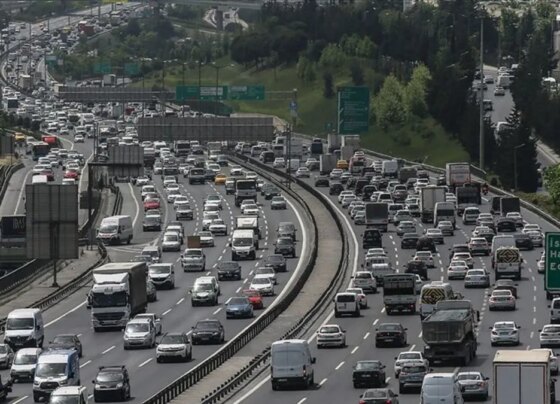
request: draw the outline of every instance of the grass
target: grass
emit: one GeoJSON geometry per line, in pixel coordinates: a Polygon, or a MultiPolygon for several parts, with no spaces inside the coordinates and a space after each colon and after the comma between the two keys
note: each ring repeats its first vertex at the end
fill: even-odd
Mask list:
{"type": "Polygon", "coordinates": [[[516,194],[521,198],[545,211],[556,218],[560,218],[560,206],[556,205],[553,201],[550,195],[542,193],[529,193],[517,192],[516,194]]]}

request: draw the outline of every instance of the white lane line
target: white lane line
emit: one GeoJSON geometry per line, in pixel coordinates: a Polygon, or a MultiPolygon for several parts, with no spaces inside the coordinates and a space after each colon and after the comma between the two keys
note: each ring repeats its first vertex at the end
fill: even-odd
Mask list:
{"type": "Polygon", "coordinates": [[[372,324],[374,327],[379,321],[379,319],[376,319],[372,324]]]}
{"type": "Polygon", "coordinates": [[[134,190],[130,182],[128,184],[132,198],[133,198],[135,205],[135,209],[136,209],[133,221],[132,220],[133,227],[135,227],[140,211],[140,206],[137,198],[134,192],[134,190]]]}
{"type": "Polygon", "coordinates": [[[110,347],[109,348],[102,352],[102,354],[105,354],[113,350],[114,348],[115,350],[115,345],[114,345],[110,347]]]}
{"type": "Polygon", "coordinates": [[[328,379],[326,378],[324,378],[319,384],[319,386],[321,386],[326,383],[328,379]]]}
{"type": "MultiPolygon", "coordinates": [[[[11,404],[17,404],[27,399],[30,396],[25,396],[21,397],[21,398],[17,400],[12,402],[11,404]]],[[[92,397],[94,396],[92,395],[91,395],[92,397]]]]}
{"type": "Polygon", "coordinates": [[[150,358],[140,364],[139,367],[140,368],[144,366],[153,360],[153,358],[150,358]]]}
{"type": "Polygon", "coordinates": [[[177,305],[179,305],[186,299],[182,298],[175,304],[177,305]]]}
{"type": "Polygon", "coordinates": [[[532,339],[534,336],[534,331],[531,331],[530,335],[530,339],[532,339]]]}
{"type": "Polygon", "coordinates": [[[80,333],[78,334],[77,335],[78,338],[82,336],[84,334],[80,333]]]}
{"type": "Polygon", "coordinates": [[[345,363],[345,361],[340,362],[336,367],[335,370],[339,370],[345,363]]]}
{"type": "Polygon", "coordinates": [[[95,396],[92,394],[91,393],[88,397],[89,400],[90,398],[90,400],[95,396]]]}
{"type": "Polygon", "coordinates": [[[162,313],[162,316],[164,316],[168,314],[172,309],[169,309],[165,311],[162,313]]]}
{"type": "Polygon", "coordinates": [[[419,339],[423,338],[422,337],[422,332],[421,330],[418,336],[419,339]]]}
{"type": "Polygon", "coordinates": [[[389,383],[391,379],[391,377],[387,377],[385,381],[387,385],[388,383],[389,385],[389,383]]]}
{"type": "Polygon", "coordinates": [[[23,198],[23,194],[25,190],[27,182],[29,177],[32,173],[32,168],[30,168],[28,172],[26,174],[24,178],[23,183],[21,187],[16,205],[13,214],[16,215],[19,209],[20,203],[22,202],[23,198]]]}
{"type": "Polygon", "coordinates": [[[364,340],[368,338],[370,336],[370,332],[367,332],[364,336],[363,338],[364,340]]]}
{"type": "Polygon", "coordinates": [[[248,278],[246,278],[243,280],[243,284],[246,284],[248,282],[248,278]]]}
{"type": "Polygon", "coordinates": [[[356,346],[351,352],[351,354],[354,354],[359,348],[359,346],[356,346]]]}
{"type": "Polygon", "coordinates": [[[93,361],[89,360],[84,363],[80,365],[80,369],[84,367],[93,361]]]}
{"type": "Polygon", "coordinates": [[[302,400],[299,400],[297,404],[301,404],[305,402],[307,399],[305,396],[304,398],[300,399],[302,400]]]}
{"type": "Polygon", "coordinates": [[[82,302],[82,303],[75,307],[58,317],[46,324],[45,323],[45,327],[47,327],[57,322],[68,315],[77,310],[85,305],[86,305],[87,301],[82,302]]]}
{"type": "Polygon", "coordinates": [[[536,320],[537,322],[536,318],[533,318],[533,325],[536,325],[536,320]]]}
{"type": "Polygon", "coordinates": [[[239,287],[236,291],[235,293],[237,294],[238,293],[241,291],[241,287],[239,287]]]}
{"type": "Polygon", "coordinates": [[[410,347],[409,351],[413,351],[415,349],[416,345],[414,344],[410,347]]]}
{"type": "Polygon", "coordinates": [[[219,308],[213,312],[213,315],[215,315],[219,313],[222,309],[221,307],[219,308]]]}

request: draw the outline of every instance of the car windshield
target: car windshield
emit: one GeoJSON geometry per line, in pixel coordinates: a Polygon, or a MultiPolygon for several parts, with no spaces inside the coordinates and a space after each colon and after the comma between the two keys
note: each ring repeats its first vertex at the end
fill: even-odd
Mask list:
{"type": "Polygon", "coordinates": [[[134,323],[132,324],[128,324],[126,328],[126,332],[129,333],[137,333],[141,332],[146,333],[149,329],[149,327],[147,323],[134,323]]]}
{"type": "Polygon", "coordinates": [[[52,377],[57,377],[64,376],[66,368],[66,363],[38,363],[36,370],[36,376],[43,378],[52,377]]]}
{"type": "Polygon", "coordinates": [[[379,327],[380,332],[381,331],[400,331],[401,329],[402,328],[398,325],[394,324],[384,324],[379,327]]]}
{"type": "Polygon", "coordinates": [[[270,280],[266,277],[261,277],[263,278],[258,277],[260,278],[254,278],[251,284],[260,285],[270,284],[270,280]]]}
{"type": "Polygon", "coordinates": [[[151,265],[153,266],[149,266],[149,273],[156,274],[168,274],[170,271],[169,267],[166,264],[165,266],[161,265],[151,265]]]}
{"type": "Polygon", "coordinates": [[[253,239],[251,238],[234,238],[232,243],[234,247],[247,247],[253,245],[253,239]]]}
{"type": "Polygon", "coordinates": [[[53,344],[73,344],[74,342],[74,337],[72,336],[56,336],[53,341],[53,344]]]}
{"type": "Polygon", "coordinates": [[[37,355],[33,354],[20,354],[20,352],[18,352],[14,360],[14,364],[19,365],[26,365],[35,364],[37,361],[37,355]]]}
{"type": "Polygon", "coordinates": [[[6,330],[30,330],[34,329],[34,322],[33,318],[8,318],[6,325],[6,330]]]}
{"type": "Polygon", "coordinates": [[[184,337],[181,335],[165,335],[161,340],[160,345],[165,344],[184,344],[185,342],[184,337]]]}
{"type": "Polygon", "coordinates": [[[198,329],[206,329],[204,330],[211,329],[218,329],[218,325],[216,322],[212,321],[200,321],[202,322],[198,322],[195,328],[198,329]]]}
{"type": "Polygon", "coordinates": [[[359,361],[356,365],[356,370],[375,370],[380,368],[380,363],[376,361],[359,361]]]}
{"type": "Polygon", "coordinates": [[[166,234],[168,235],[164,235],[164,242],[177,242],[179,239],[177,235],[175,234],[166,234]]]}
{"type": "Polygon", "coordinates": [[[49,404],[80,404],[81,402],[80,398],[78,396],[62,395],[51,395],[50,399],[49,400],[49,404]]]}
{"type": "Polygon", "coordinates": [[[103,233],[114,233],[118,231],[118,226],[113,224],[111,224],[101,225],[99,231],[103,233]]]}
{"type": "Polygon", "coordinates": [[[459,381],[468,380],[482,380],[482,378],[480,374],[473,373],[469,373],[463,374],[465,373],[462,373],[458,374],[457,378],[459,381]]]}
{"type": "Polygon", "coordinates": [[[279,240],[278,238],[277,244],[282,245],[291,245],[292,243],[291,239],[285,238],[280,238],[279,240]]]}
{"type": "Polygon", "coordinates": [[[324,326],[323,328],[322,326],[319,332],[322,333],[336,333],[340,332],[339,328],[335,326],[324,326]]]}
{"type": "Polygon", "coordinates": [[[281,262],[283,261],[283,257],[281,256],[273,255],[268,257],[267,258],[267,262],[281,262]]]}
{"type": "Polygon", "coordinates": [[[560,331],[560,326],[546,326],[548,327],[544,327],[543,332],[555,333],[559,333],[560,331]]]}
{"type": "Polygon", "coordinates": [[[188,250],[185,252],[185,256],[197,257],[202,256],[202,252],[198,250],[188,250]]]}
{"type": "Polygon", "coordinates": [[[510,329],[515,328],[514,324],[512,323],[507,323],[503,322],[501,323],[495,323],[494,326],[495,329],[510,329]]]}
{"type": "Polygon", "coordinates": [[[387,398],[388,396],[386,391],[381,389],[369,389],[368,391],[367,389],[363,396],[365,398],[387,398]]]}
{"type": "Polygon", "coordinates": [[[232,269],[236,269],[240,266],[237,263],[233,262],[222,262],[218,264],[218,268],[224,270],[232,269]]]}
{"type": "Polygon", "coordinates": [[[115,382],[122,381],[123,379],[123,374],[119,372],[102,372],[97,375],[97,381],[100,382],[115,382]]]}
{"type": "Polygon", "coordinates": [[[194,291],[212,291],[213,289],[213,288],[212,284],[208,283],[199,283],[194,286],[194,291]]]}
{"type": "Polygon", "coordinates": [[[243,305],[248,304],[248,302],[246,298],[240,297],[232,297],[229,302],[230,305],[243,305]]]}
{"type": "Polygon", "coordinates": [[[401,360],[417,360],[421,359],[421,356],[417,353],[401,353],[398,359],[401,360]]]}

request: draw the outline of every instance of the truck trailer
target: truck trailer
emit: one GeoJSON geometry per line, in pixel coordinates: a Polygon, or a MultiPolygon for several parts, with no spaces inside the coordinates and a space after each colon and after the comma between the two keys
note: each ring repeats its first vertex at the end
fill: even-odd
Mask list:
{"type": "Polygon", "coordinates": [[[379,229],[384,232],[387,232],[389,219],[389,207],[387,203],[369,202],[365,204],[365,212],[366,214],[365,223],[367,227],[375,228],[379,229]]]}
{"type": "Polygon", "coordinates": [[[435,205],[440,202],[445,202],[445,194],[446,192],[445,187],[437,186],[428,186],[420,189],[419,208],[420,208],[421,220],[424,223],[433,223],[434,217],[435,205]]]}
{"type": "Polygon", "coordinates": [[[467,183],[471,183],[471,175],[470,164],[465,162],[458,163],[446,163],[446,182],[449,188],[450,192],[454,193],[456,188],[462,186],[467,183]]]}

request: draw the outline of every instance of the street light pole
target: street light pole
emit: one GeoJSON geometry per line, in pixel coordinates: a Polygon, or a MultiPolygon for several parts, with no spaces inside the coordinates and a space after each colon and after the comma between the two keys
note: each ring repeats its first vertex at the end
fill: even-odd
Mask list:
{"type": "Polygon", "coordinates": [[[484,100],[484,73],[483,50],[484,24],[484,16],[485,15],[481,14],[480,23],[480,82],[479,105],[479,168],[484,171],[484,159],[485,145],[484,122],[484,106],[483,108],[484,100]]]}
{"type": "Polygon", "coordinates": [[[516,191],[518,187],[518,182],[517,163],[517,150],[525,146],[525,143],[514,147],[513,159],[514,167],[514,191],[516,191]]]}

